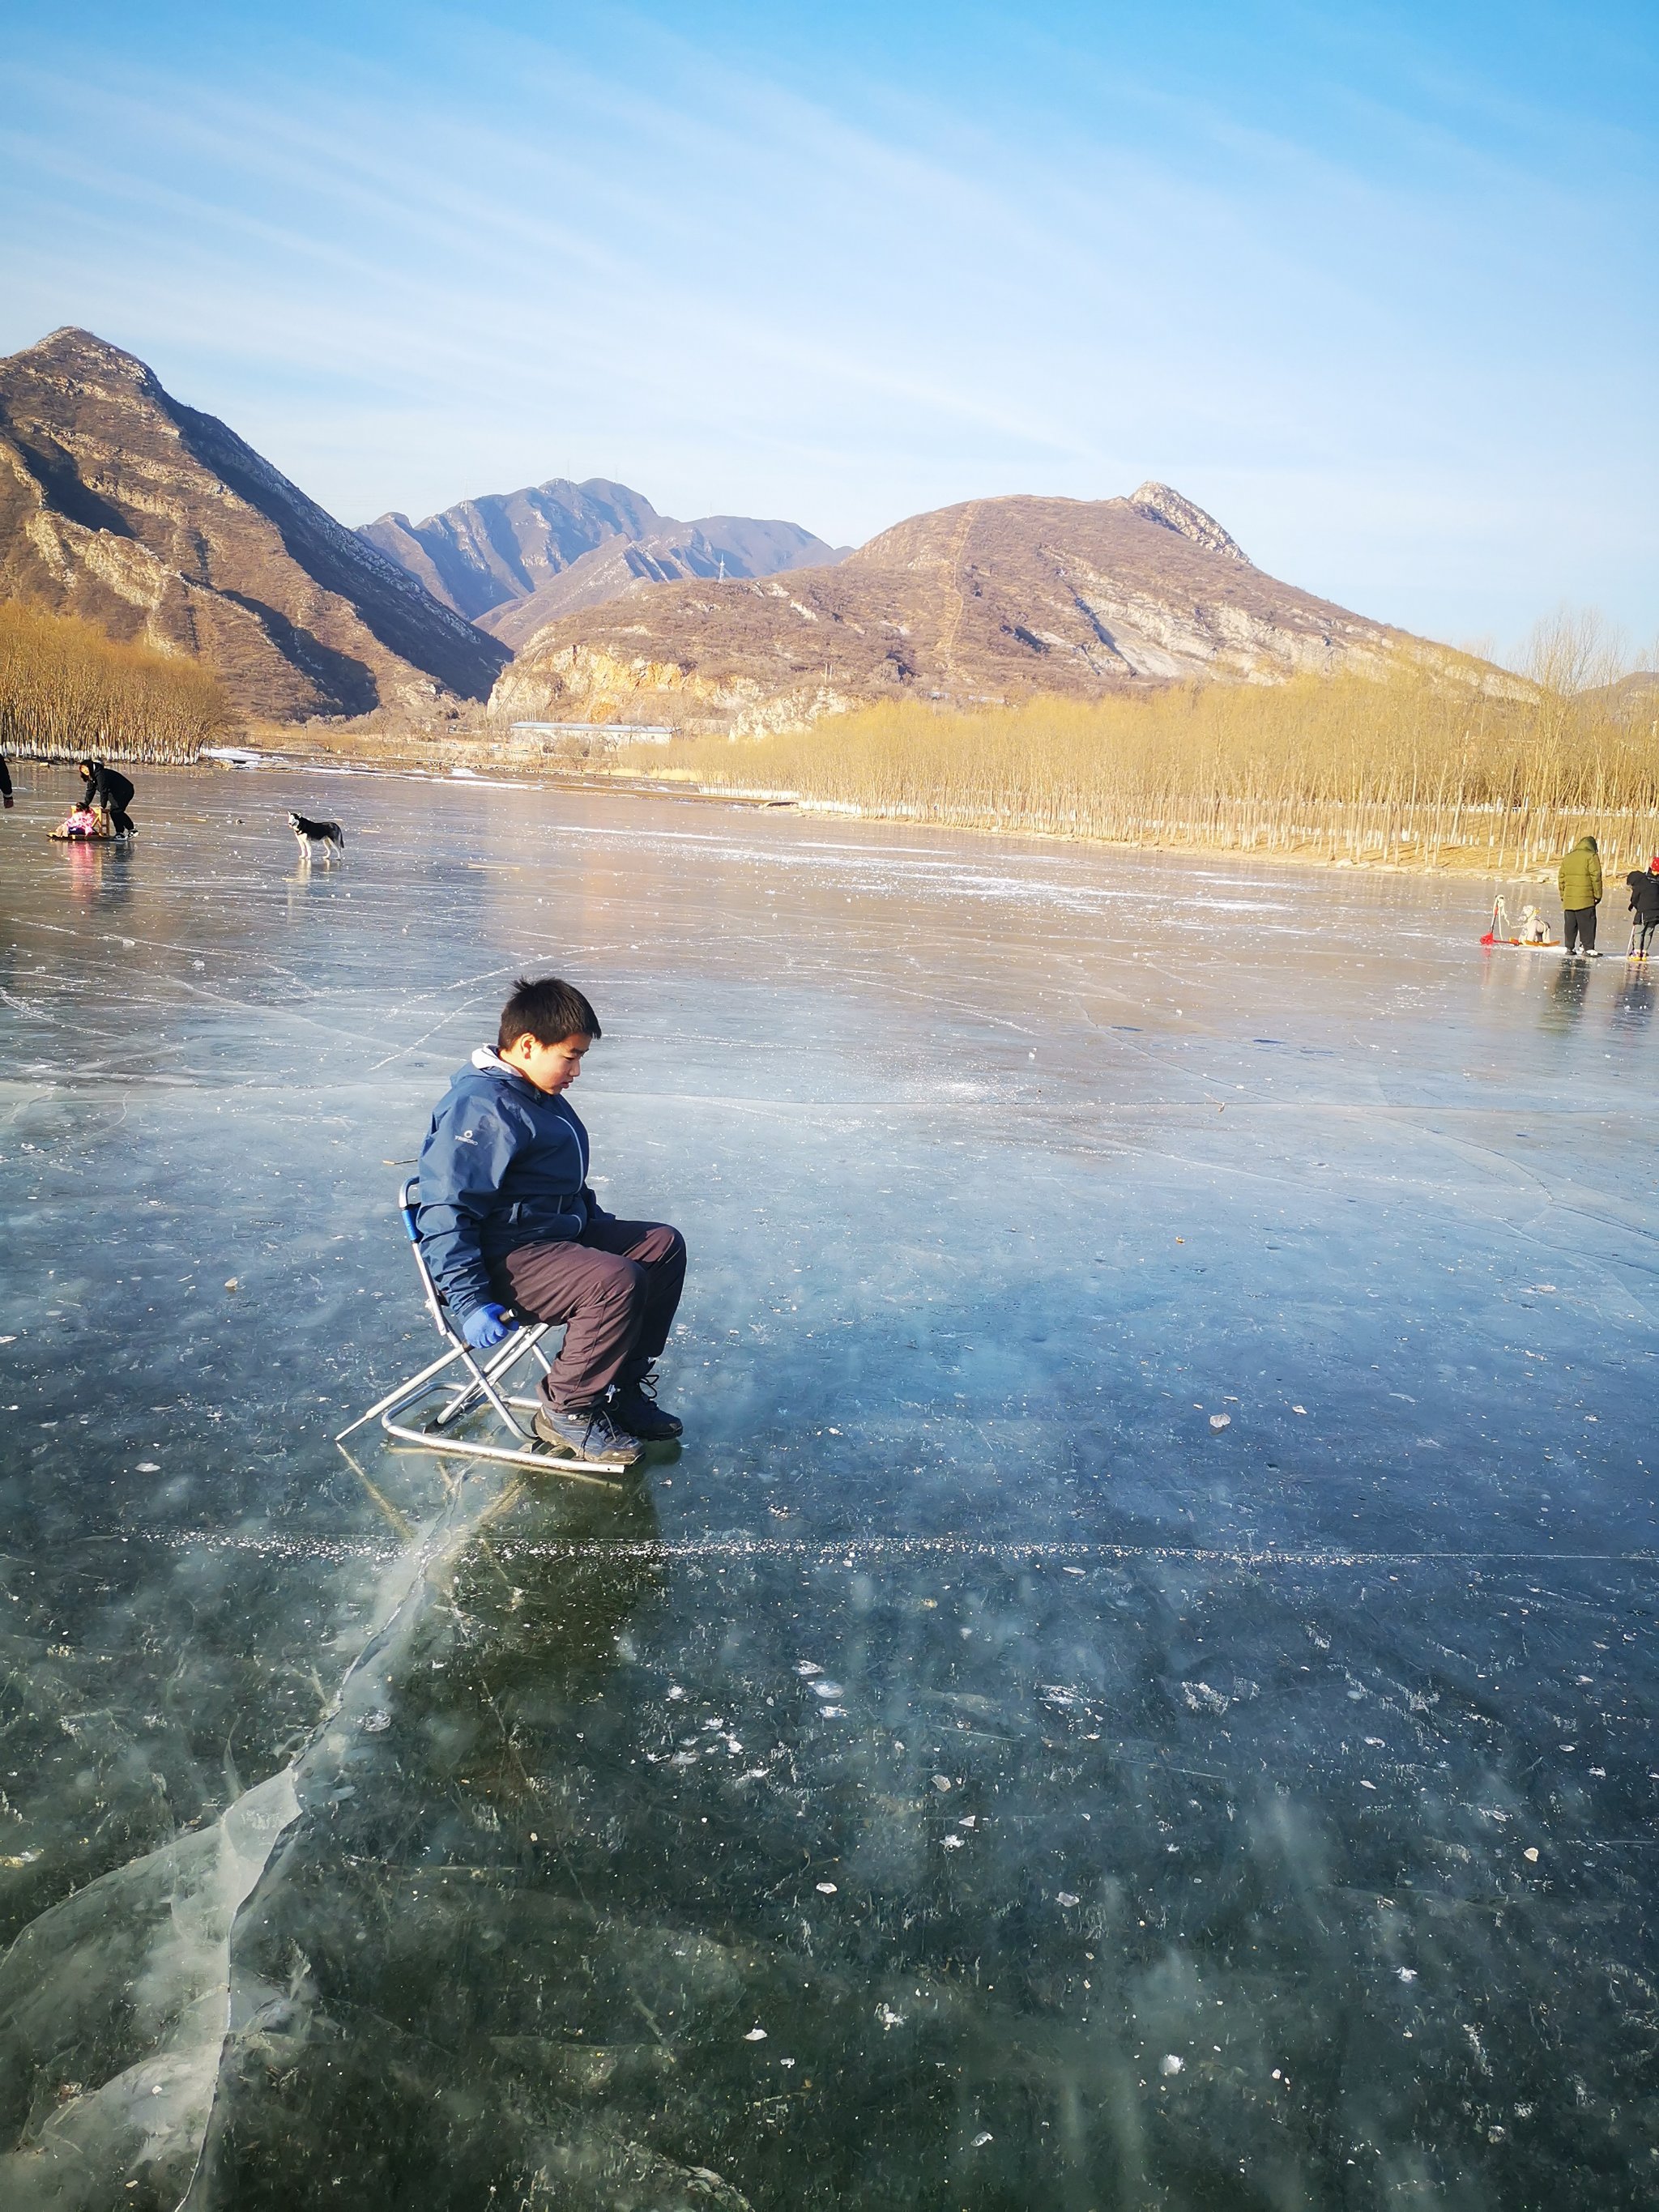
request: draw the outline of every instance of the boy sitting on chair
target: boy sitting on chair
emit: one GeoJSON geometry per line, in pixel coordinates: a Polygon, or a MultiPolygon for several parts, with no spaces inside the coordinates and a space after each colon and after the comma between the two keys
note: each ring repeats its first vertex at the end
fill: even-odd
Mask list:
{"type": "Polygon", "coordinates": [[[574,987],[551,977],[518,981],[501,1016],[497,1048],[477,1050],[438,1105],[420,1158],[417,1228],[425,1257],[454,1322],[473,1350],[486,1353],[504,1341],[514,1326],[510,1310],[567,1328],[563,1346],[541,1384],[534,1432],[557,1454],[618,1466],[632,1465],[646,1443],[679,1436],[684,1424],[655,1404],[651,1375],[680,1301],[686,1264],[686,1244],[672,1226],[617,1218],[600,1208],[587,1185],[589,1145],[586,1128],[564,1097],[602,1028],[589,1000],[574,987]]]}

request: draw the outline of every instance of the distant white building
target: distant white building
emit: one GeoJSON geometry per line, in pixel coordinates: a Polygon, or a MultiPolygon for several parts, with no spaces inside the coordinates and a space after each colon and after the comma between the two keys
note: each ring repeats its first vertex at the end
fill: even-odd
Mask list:
{"type": "Polygon", "coordinates": [[[510,735],[530,735],[580,738],[609,744],[628,742],[667,744],[676,733],[667,726],[650,726],[572,722],[514,721],[508,726],[510,735]]]}

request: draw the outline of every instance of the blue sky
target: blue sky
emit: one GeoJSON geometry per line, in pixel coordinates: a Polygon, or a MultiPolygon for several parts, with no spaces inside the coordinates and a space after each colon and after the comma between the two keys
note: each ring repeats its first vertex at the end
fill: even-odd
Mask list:
{"type": "Polygon", "coordinates": [[[179,397],[222,416],[346,521],[559,476],[615,476],[672,513],[782,515],[847,543],[926,507],[1010,491],[1105,497],[1158,477],[1212,510],[1262,567],[1361,611],[1439,636],[1509,646],[1559,604],[1597,605],[1641,642],[1659,633],[1659,270],[1656,270],[1659,9],[1648,5],[505,5],[458,10],[288,1],[281,10],[13,0],[0,71],[0,351],[76,322],[141,354],[179,397]]]}

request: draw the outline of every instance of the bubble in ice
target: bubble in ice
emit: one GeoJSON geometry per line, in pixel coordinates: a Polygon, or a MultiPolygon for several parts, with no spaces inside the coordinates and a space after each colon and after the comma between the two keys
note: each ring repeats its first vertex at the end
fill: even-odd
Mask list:
{"type": "Polygon", "coordinates": [[[845,1694],[844,1686],[823,1678],[814,1681],[811,1686],[813,1694],[823,1699],[830,1699],[840,1698],[845,1694]]]}
{"type": "Polygon", "coordinates": [[[815,1886],[818,1893],[827,1896],[837,1894],[837,1885],[830,1881],[821,1881],[815,1886]]]}
{"type": "Polygon", "coordinates": [[[815,1663],[804,1659],[797,1662],[794,1671],[799,1677],[809,1680],[821,1674],[823,1670],[815,1663]]]}
{"type": "Polygon", "coordinates": [[[952,1785],[950,1778],[941,1774],[935,1774],[932,1778],[932,1784],[933,1788],[942,1793],[948,1792],[952,1785]]]}
{"type": "Polygon", "coordinates": [[[1540,1852],[1537,1847],[1527,1847],[1523,1851],[1522,1856],[1528,1863],[1536,1863],[1540,1857],[1540,1852]]]}
{"type": "Polygon", "coordinates": [[[1081,1901],[1079,1896],[1068,1891],[1061,1891],[1056,1893],[1056,1903],[1062,1908],[1076,1907],[1081,1901]]]}
{"type": "Polygon", "coordinates": [[[363,1732],[370,1734],[382,1733],[389,1729],[392,1724],[391,1715],[382,1709],[375,1708],[364,1716],[362,1725],[363,1732]]]}
{"type": "Polygon", "coordinates": [[[990,2131],[982,2131],[972,2140],[972,2147],[976,2149],[985,2147],[994,2140],[990,2131]]]}
{"type": "Polygon", "coordinates": [[[152,1462],[145,1462],[137,1463],[137,1471],[146,1474],[160,1472],[161,1468],[159,1463],[152,1462]]]}
{"type": "Polygon", "coordinates": [[[757,2025],[745,2033],[744,2039],[747,2042],[757,2043],[767,2039],[767,2031],[757,2025]]]}
{"type": "Polygon", "coordinates": [[[875,2009],[874,2016],[886,2032],[904,2025],[904,2016],[883,2001],[875,2009]]]}
{"type": "Polygon", "coordinates": [[[1183,2070],[1184,2060],[1176,2054],[1170,2053],[1165,2055],[1160,2063],[1160,2073],[1166,2077],[1173,2077],[1183,2070]]]}
{"type": "Polygon", "coordinates": [[[684,1700],[688,1693],[682,1686],[678,1685],[671,1685],[665,1693],[671,1701],[684,1700]]]}
{"type": "Polygon", "coordinates": [[[1410,1984],[1419,1977],[1416,1970],[1402,1966],[1396,1969],[1398,1978],[1404,1984],[1410,1984]]]}
{"type": "Polygon", "coordinates": [[[963,1839],[961,1835],[953,1832],[946,1834],[943,1839],[943,1847],[947,1850],[958,1850],[963,1847],[963,1839]]]}
{"type": "Polygon", "coordinates": [[[1209,1425],[1212,1430],[1220,1431],[1231,1425],[1231,1416],[1224,1413],[1209,1415],[1209,1425]]]}

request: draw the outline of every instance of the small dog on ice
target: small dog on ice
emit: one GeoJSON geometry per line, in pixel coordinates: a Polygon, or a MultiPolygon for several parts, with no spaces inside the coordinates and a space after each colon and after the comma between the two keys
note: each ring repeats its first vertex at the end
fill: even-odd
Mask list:
{"type": "Polygon", "coordinates": [[[301,858],[307,863],[320,851],[325,860],[331,864],[333,848],[343,854],[343,836],[339,824],[333,821],[313,821],[290,811],[289,818],[300,846],[301,858]]]}

